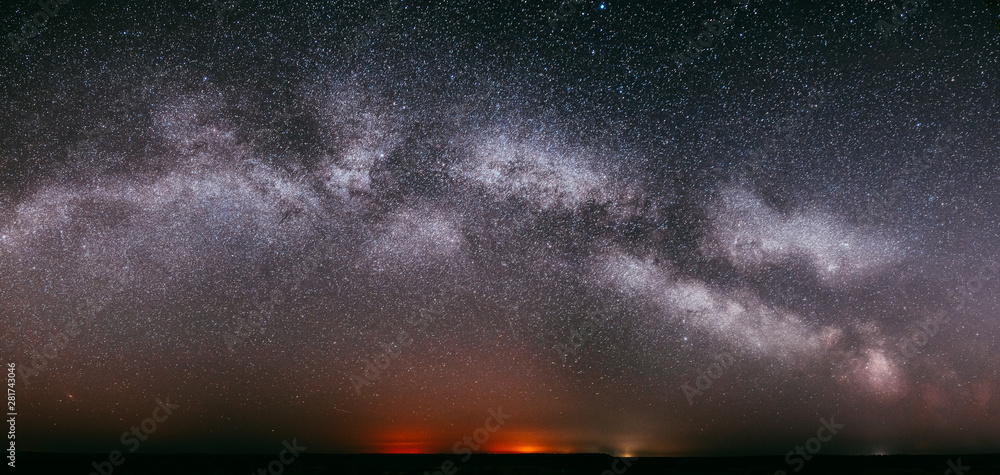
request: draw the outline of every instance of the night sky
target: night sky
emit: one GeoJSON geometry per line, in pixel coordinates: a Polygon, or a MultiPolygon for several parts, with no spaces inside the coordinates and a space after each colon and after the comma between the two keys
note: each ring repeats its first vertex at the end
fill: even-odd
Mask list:
{"type": "Polygon", "coordinates": [[[823,454],[994,452],[1000,450],[1000,169],[1000,48],[997,2],[613,1],[356,2],[267,0],[55,2],[54,16],[29,0],[6,0],[0,10],[0,101],[0,355],[17,366],[18,450],[109,452],[164,401],[177,406],[138,449],[142,452],[275,452],[294,438],[311,452],[449,453],[498,409],[510,416],[476,452],[604,452],[619,455],[783,454],[814,436],[824,420],[844,425],[822,449],[823,454]]]}

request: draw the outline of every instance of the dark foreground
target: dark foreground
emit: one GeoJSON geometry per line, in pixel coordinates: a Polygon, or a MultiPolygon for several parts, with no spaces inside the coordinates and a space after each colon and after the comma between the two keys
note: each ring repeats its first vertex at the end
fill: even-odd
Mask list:
{"type": "Polygon", "coordinates": [[[694,474],[734,474],[781,475],[780,470],[790,474],[828,474],[959,475],[1000,474],[1000,455],[922,456],[815,456],[797,472],[780,457],[686,458],[629,458],[630,467],[610,456],[598,454],[560,455],[529,454],[519,455],[499,455],[475,454],[466,463],[457,455],[338,455],[304,454],[287,464],[276,462],[274,455],[153,455],[129,454],[126,461],[116,468],[103,465],[101,473],[91,464],[107,461],[107,455],[22,453],[17,455],[17,467],[13,470],[8,467],[5,473],[39,474],[156,475],[274,474],[295,475],[366,475],[441,474],[442,464],[449,469],[447,475],[562,475],[615,473],[632,475],[649,474],[679,475],[694,474]],[[450,459],[455,466],[446,465],[450,459]]]}

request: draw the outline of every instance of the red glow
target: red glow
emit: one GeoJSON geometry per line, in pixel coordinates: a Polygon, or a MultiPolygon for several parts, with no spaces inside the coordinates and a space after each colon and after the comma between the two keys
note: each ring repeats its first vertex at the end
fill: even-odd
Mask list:
{"type": "Polygon", "coordinates": [[[380,445],[378,452],[388,454],[423,454],[430,453],[427,449],[427,445],[421,442],[411,441],[413,442],[403,442],[385,443],[380,445]]]}
{"type": "Polygon", "coordinates": [[[559,448],[534,441],[529,442],[525,441],[513,441],[505,443],[498,443],[487,448],[486,452],[501,454],[520,454],[543,453],[568,453],[572,451],[563,448],[559,448]]]}
{"type": "Polygon", "coordinates": [[[400,430],[398,429],[391,432],[379,434],[374,443],[372,448],[372,452],[390,454],[420,454],[435,453],[434,447],[431,444],[428,432],[419,430],[400,430]]]}

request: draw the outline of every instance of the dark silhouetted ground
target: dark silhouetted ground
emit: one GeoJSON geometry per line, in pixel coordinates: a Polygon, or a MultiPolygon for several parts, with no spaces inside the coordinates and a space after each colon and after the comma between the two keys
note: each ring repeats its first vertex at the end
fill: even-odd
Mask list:
{"type": "MultiPolygon", "coordinates": [[[[961,459],[961,465],[969,470],[961,474],[952,471],[950,475],[1000,475],[1000,455],[966,455],[956,456],[934,455],[930,456],[815,456],[798,472],[784,462],[783,457],[679,458],[634,458],[622,474],[635,475],[669,474],[676,475],[696,474],[705,475],[740,474],[771,475],[783,469],[788,474],[808,474],[867,475],[881,474],[904,475],[942,475],[961,459]]],[[[611,468],[614,457],[600,454],[556,455],[541,454],[501,455],[476,454],[466,463],[460,463],[461,456],[451,455],[338,455],[304,454],[291,464],[282,467],[282,475],[394,475],[435,473],[447,459],[455,462],[458,475],[598,475],[611,468]]],[[[274,455],[142,455],[130,454],[123,465],[104,475],[202,475],[255,474],[276,459],[274,455]]],[[[86,474],[97,473],[91,463],[107,460],[107,454],[61,454],[23,453],[18,455],[16,470],[7,473],[44,474],[86,474]]]]}

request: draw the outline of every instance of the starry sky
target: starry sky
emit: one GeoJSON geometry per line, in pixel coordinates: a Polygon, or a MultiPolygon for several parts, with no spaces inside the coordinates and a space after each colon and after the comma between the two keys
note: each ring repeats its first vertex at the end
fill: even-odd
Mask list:
{"type": "Polygon", "coordinates": [[[293,437],[314,452],[448,453],[498,407],[511,416],[479,452],[601,452],[632,455],[782,454],[813,435],[824,417],[844,426],[822,451],[833,454],[994,452],[1000,449],[1000,267],[998,154],[1000,10],[994,2],[614,1],[365,2],[252,0],[144,2],[70,0],[49,14],[36,2],[11,0],[0,6],[0,96],[5,110],[0,142],[0,351],[18,367],[18,450],[105,452],[121,448],[120,435],[152,414],[158,398],[179,405],[141,447],[142,452],[272,452],[293,437]]]}

